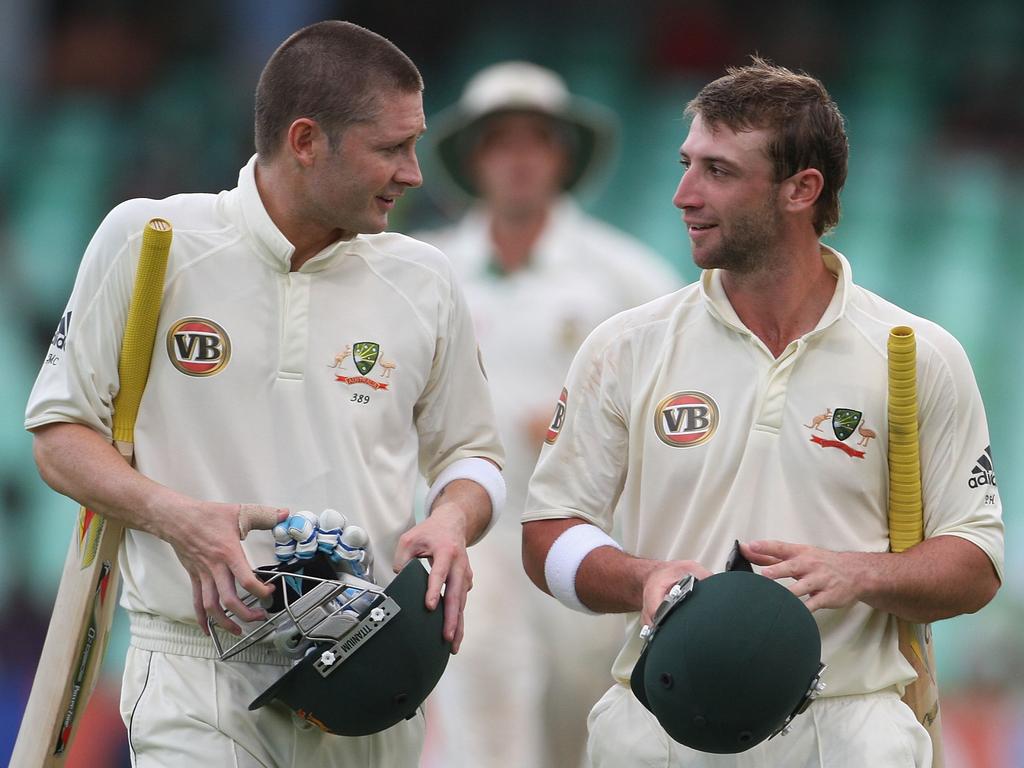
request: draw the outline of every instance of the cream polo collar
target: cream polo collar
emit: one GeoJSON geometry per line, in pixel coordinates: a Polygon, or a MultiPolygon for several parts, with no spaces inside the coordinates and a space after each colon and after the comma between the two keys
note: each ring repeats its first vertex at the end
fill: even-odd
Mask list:
{"type": "MultiPolygon", "coordinates": [[[[571,196],[561,195],[550,207],[547,221],[531,253],[531,268],[538,269],[557,264],[567,259],[574,262],[579,255],[567,251],[569,240],[579,228],[587,226],[583,219],[582,210],[571,196]]],[[[486,205],[479,203],[470,208],[454,226],[453,231],[466,253],[459,256],[469,274],[480,274],[487,270],[494,248],[491,236],[491,216],[486,205]]]]}
{"type": "MultiPolygon", "coordinates": [[[[259,255],[277,270],[287,273],[291,268],[291,259],[295,249],[293,245],[278,228],[267,212],[257,189],[255,177],[256,155],[253,155],[245,166],[240,170],[237,188],[243,226],[257,246],[259,255]]],[[[349,240],[338,241],[330,245],[314,257],[301,266],[299,272],[315,272],[328,267],[361,238],[357,235],[349,240]]]]}
{"type": "MultiPolygon", "coordinates": [[[[852,269],[846,258],[839,252],[823,244],[821,248],[822,259],[827,269],[837,276],[835,293],[815,328],[809,335],[816,334],[831,325],[844,314],[852,282],[852,269]]],[[[721,269],[703,270],[701,275],[700,286],[701,295],[711,314],[722,322],[746,334],[751,333],[742,322],[733,308],[722,285],[721,269]]]]}

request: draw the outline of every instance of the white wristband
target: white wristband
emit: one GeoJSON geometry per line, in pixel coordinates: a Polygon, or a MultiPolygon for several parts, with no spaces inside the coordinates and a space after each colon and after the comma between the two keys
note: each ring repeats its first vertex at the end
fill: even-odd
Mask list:
{"type": "Polygon", "coordinates": [[[470,480],[478,484],[487,492],[491,502],[491,516],[484,533],[490,531],[499,517],[506,501],[506,485],[499,469],[488,460],[477,457],[471,457],[458,460],[447,466],[438,476],[427,492],[424,505],[426,516],[430,514],[433,504],[440,493],[447,484],[458,479],[470,480]]]}
{"type": "Polygon", "coordinates": [[[582,562],[591,551],[600,547],[609,546],[621,551],[622,547],[613,539],[598,527],[591,524],[579,524],[566,529],[553,543],[546,556],[544,570],[547,586],[553,596],[566,606],[580,612],[593,615],[597,613],[585,606],[579,599],[575,586],[576,574],[582,562]]]}

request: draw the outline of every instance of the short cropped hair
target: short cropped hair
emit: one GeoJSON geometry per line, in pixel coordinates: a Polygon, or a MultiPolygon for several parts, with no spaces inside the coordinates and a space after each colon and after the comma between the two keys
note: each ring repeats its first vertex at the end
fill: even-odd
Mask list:
{"type": "Polygon", "coordinates": [[[423,91],[423,81],[418,69],[405,53],[387,39],[369,30],[349,22],[330,20],[308,26],[296,32],[283,42],[269,59],[260,76],[255,95],[255,146],[259,157],[264,160],[272,158],[280,148],[285,133],[294,120],[305,117],[315,120],[324,131],[333,151],[345,128],[352,124],[375,119],[381,107],[380,96],[395,92],[408,93],[423,91]]]}
{"type": "Polygon", "coordinates": [[[820,80],[804,74],[795,72],[754,56],[750,65],[729,68],[726,75],[705,86],[687,106],[685,112],[690,117],[698,114],[711,129],[723,125],[734,131],[767,130],[772,134],[767,143],[767,153],[773,164],[776,184],[802,170],[813,168],[821,172],[824,182],[822,191],[815,205],[814,227],[819,237],[838,223],[840,211],[839,194],[846,180],[849,148],[843,117],[820,80]]]}

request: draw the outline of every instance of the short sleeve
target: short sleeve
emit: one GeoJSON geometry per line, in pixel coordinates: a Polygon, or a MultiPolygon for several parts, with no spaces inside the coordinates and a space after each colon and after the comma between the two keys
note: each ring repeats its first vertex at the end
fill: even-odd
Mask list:
{"type": "Polygon", "coordinates": [[[52,422],[72,422],[87,425],[109,438],[111,434],[113,400],[118,390],[117,366],[124,326],[129,306],[139,243],[146,219],[132,203],[125,203],[112,210],[98,228],[85,251],[70,298],[62,314],[27,404],[24,426],[29,430],[52,422]]]}
{"type": "MultiPolygon", "coordinates": [[[[980,393],[965,352],[951,336],[944,335],[934,340],[925,365],[919,366],[919,392],[921,404],[920,437],[925,536],[954,535],[970,541],[987,553],[1001,580],[1003,574],[1004,538],[1001,501],[997,486],[986,416],[980,393]]],[[[926,350],[919,341],[919,361],[926,350]]]]}
{"type": "Polygon", "coordinates": [[[581,347],[571,366],[565,386],[559,398],[538,463],[530,482],[527,503],[521,521],[579,517],[608,531],[612,530],[614,509],[622,490],[628,464],[629,439],[626,415],[628,411],[623,390],[631,370],[626,349],[611,323],[606,322],[592,333],[581,347]]]}
{"type": "Polygon", "coordinates": [[[478,457],[490,459],[500,465],[504,464],[504,454],[498,433],[488,383],[465,299],[449,271],[444,281],[440,278],[438,322],[434,357],[428,381],[414,409],[414,418],[420,442],[419,469],[430,484],[445,467],[461,458],[478,457]]]}

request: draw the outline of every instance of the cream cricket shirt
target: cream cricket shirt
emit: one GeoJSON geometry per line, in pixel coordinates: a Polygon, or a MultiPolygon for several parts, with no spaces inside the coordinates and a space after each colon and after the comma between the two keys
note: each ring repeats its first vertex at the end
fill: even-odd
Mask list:
{"type": "MultiPolygon", "coordinates": [[[[824,248],[823,259],[838,278],[835,295],[816,329],[794,342],[777,359],[742,324],[728,302],[716,272],[705,272],[700,283],[610,319],[588,338],[574,362],[553,423],[554,444],[546,446],[532,480],[524,521],[578,516],[610,531],[614,517],[621,527],[625,551],[645,558],[697,560],[713,571],[722,571],[734,540],[773,538],[838,550],[884,552],[889,549],[887,518],[887,337],[892,326],[909,324],[917,333],[922,477],[926,536],[955,535],[979,545],[1002,577],[1003,529],[983,405],[966,355],[957,342],[938,326],[906,312],[852,283],[849,264],[840,254],[824,248]]],[[[843,610],[820,610],[814,613],[822,633],[828,696],[863,693],[906,684],[915,675],[898,651],[895,619],[860,603],[843,610]]],[[[628,641],[614,664],[613,675],[625,685],[639,653],[639,614],[631,615],[628,641]]]]}
{"type": "MultiPolygon", "coordinates": [[[[331,246],[294,272],[288,272],[293,248],[272,222],[258,197],[252,159],[240,174],[238,188],[217,195],[185,194],[160,201],[134,200],[118,206],[104,221],[88,247],[58,335],[29,400],[25,425],[30,429],[51,422],[79,422],[110,436],[112,400],[118,389],[117,361],[143,227],[151,216],[165,217],[175,227],[156,345],[135,432],[137,468],[158,482],[202,500],[261,503],[317,512],[332,506],[369,531],[377,581],[387,583],[398,536],[413,525],[413,492],[418,466],[431,482],[444,467],[461,457],[480,456],[503,462],[491,405],[469,316],[446,259],[435,248],[398,234],[360,236],[331,246]]],[[[168,544],[146,533],[129,529],[122,554],[125,608],[194,624],[190,580],[168,544]]],[[[254,566],[274,563],[272,534],[259,530],[249,536],[244,546],[254,566]]]]}
{"type": "Polygon", "coordinates": [[[483,355],[495,403],[501,404],[496,415],[508,458],[503,472],[508,488],[507,513],[499,524],[518,535],[527,485],[537,460],[539,441],[527,425],[536,417],[545,422],[551,411],[551,394],[559,391],[578,348],[589,333],[608,317],[678,289],[680,280],[661,257],[632,238],[583,212],[570,198],[563,198],[553,207],[527,267],[506,275],[496,274],[491,266],[493,250],[489,215],[479,208],[471,210],[452,228],[416,235],[441,249],[450,260],[463,289],[483,355]]]}

